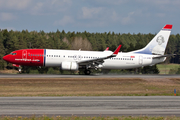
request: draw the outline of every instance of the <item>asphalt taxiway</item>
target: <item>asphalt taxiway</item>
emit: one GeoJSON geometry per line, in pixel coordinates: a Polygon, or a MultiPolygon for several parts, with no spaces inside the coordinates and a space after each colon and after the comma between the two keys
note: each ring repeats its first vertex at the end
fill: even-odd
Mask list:
{"type": "Polygon", "coordinates": [[[137,116],[141,115],[154,116],[172,116],[170,115],[180,116],[180,96],[116,96],[118,97],[112,96],[104,96],[100,97],[0,97],[0,115],[3,116],[30,116],[34,115],[39,116],[43,115],[54,116],[70,116],[74,115],[79,116],[137,116]]]}

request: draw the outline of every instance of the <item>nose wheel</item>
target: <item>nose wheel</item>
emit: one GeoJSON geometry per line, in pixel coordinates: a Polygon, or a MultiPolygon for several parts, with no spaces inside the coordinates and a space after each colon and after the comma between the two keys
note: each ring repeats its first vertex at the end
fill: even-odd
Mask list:
{"type": "Polygon", "coordinates": [[[84,71],[85,76],[86,75],[90,75],[91,73],[91,71],[87,69],[84,71]]]}

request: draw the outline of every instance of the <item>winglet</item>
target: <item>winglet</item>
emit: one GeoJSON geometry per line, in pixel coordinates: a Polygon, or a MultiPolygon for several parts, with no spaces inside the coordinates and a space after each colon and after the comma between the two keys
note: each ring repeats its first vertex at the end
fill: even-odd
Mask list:
{"type": "Polygon", "coordinates": [[[109,50],[109,47],[108,47],[104,50],[107,51],[109,50]]]}
{"type": "Polygon", "coordinates": [[[120,44],[114,52],[113,55],[117,55],[121,47],[121,46],[120,44]]]}

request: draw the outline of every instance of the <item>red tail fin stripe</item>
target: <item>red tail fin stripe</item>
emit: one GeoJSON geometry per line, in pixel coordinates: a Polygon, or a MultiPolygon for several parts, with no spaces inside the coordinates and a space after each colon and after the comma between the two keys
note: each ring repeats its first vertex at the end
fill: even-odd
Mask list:
{"type": "Polygon", "coordinates": [[[165,25],[163,29],[172,29],[172,26],[174,25],[168,24],[166,25],[165,25]]]}

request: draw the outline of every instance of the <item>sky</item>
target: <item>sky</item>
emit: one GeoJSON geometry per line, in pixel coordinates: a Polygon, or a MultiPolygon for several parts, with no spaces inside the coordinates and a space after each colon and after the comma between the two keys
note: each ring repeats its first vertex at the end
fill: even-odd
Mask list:
{"type": "Polygon", "coordinates": [[[24,30],[33,31],[38,31],[42,30],[46,32],[53,32],[65,30],[65,32],[72,31],[78,32],[82,32],[86,31],[92,33],[102,33],[106,32],[125,33],[129,33],[134,34],[141,33],[146,34],[150,33],[154,34],[158,32],[162,29],[165,24],[173,24],[172,34],[180,34],[180,0],[0,0],[0,29],[16,30],[20,31],[24,30]]]}

